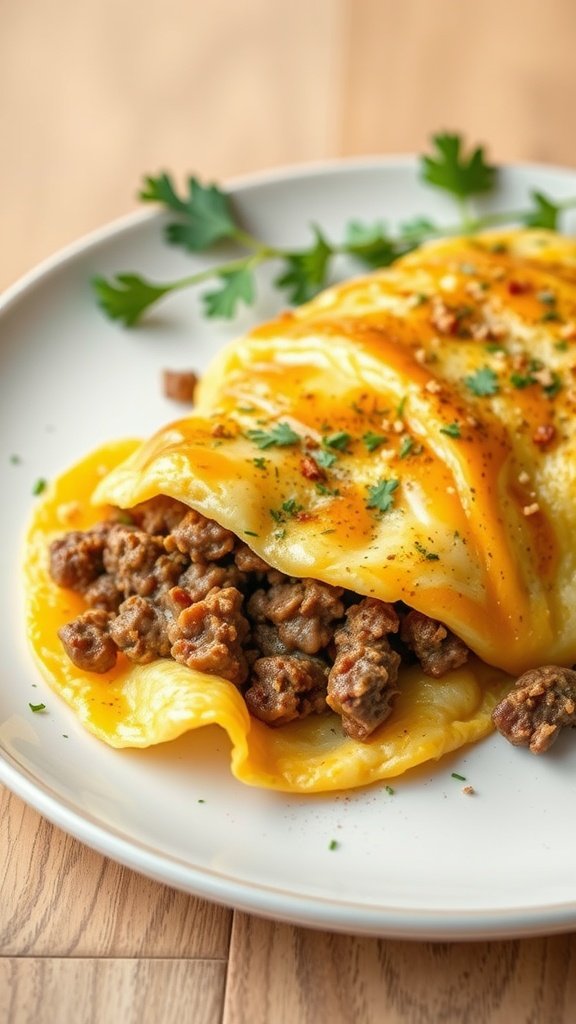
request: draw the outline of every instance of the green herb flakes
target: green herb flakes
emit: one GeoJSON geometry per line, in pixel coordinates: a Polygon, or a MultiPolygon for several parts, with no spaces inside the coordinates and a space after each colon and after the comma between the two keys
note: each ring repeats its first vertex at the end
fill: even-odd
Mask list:
{"type": "Polygon", "coordinates": [[[499,392],[499,385],[497,375],[490,367],[484,366],[472,374],[464,378],[464,382],[467,388],[475,395],[479,397],[492,396],[499,392]]]}
{"type": "Polygon", "coordinates": [[[263,450],[272,447],[289,447],[300,443],[300,436],[285,422],[281,422],[268,431],[256,429],[249,430],[246,435],[258,448],[263,450]]]}
{"type": "Polygon", "coordinates": [[[37,704],[29,703],[29,706],[32,712],[36,713],[40,713],[46,711],[46,704],[42,703],[37,704]]]}
{"type": "Polygon", "coordinates": [[[40,478],[36,480],[36,481],[32,489],[32,495],[37,496],[43,493],[47,486],[47,482],[44,478],[40,478]]]}
{"type": "Polygon", "coordinates": [[[392,478],[382,480],[377,484],[368,487],[368,500],[365,506],[369,509],[375,509],[383,513],[388,511],[394,506],[394,493],[401,482],[397,479],[392,478]]]}
{"type": "Polygon", "coordinates": [[[456,422],[452,422],[441,427],[439,432],[453,438],[457,439],[461,437],[461,430],[460,425],[456,422]]]}

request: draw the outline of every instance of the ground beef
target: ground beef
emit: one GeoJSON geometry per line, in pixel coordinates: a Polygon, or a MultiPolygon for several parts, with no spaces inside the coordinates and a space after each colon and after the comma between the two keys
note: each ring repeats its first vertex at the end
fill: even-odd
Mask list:
{"type": "MultiPolygon", "coordinates": [[[[147,663],[159,657],[171,657],[193,669],[228,679],[246,691],[247,706],[256,717],[275,725],[325,710],[327,704],[341,715],[346,734],[365,741],[389,713],[394,696],[400,655],[392,649],[388,637],[399,629],[399,618],[391,604],[364,598],[312,579],[292,579],[274,568],[225,528],[174,499],[160,496],[144,502],[85,532],[75,531],[55,541],[50,548],[50,569],[54,582],[82,593],[90,609],[59,632],[70,659],[82,670],[103,673],[114,666],[118,649],[134,662],[147,663]]],[[[420,660],[426,672],[438,676],[464,662],[468,653],[464,644],[439,623],[413,610],[404,616],[401,636],[420,660]]]]}
{"type": "Polygon", "coordinates": [[[163,370],[163,390],[166,398],[177,401],[191,404],[193,403],[195,391],[198,383],[198,375],[193,371],[185,371],[163,370]]]}
{"type": "Polygon", "coordinates": [[[548,665],[528,671],[517,680],[515,687],[495,708],[492,717],[497,730],[515,746],[528,746],[534,754],[545,753],[557,738],[562,727],[576,725],[576,670],[548,665]]]}
{"type": "Polygon", "coordinates": [[[188,506],[174,499],[160,495],[134,506],[126,513],[136,526],[148,533],[154,535],[165,535],[171,532],[183,518],[189,510],[188,506]]]}
{"type": "Polygon", "coordinates": [[[413,609],[403,618],[401,628],[401,639],[413,650],[425,673],[436,678],[443,676],[446,672],[459,667],[466,662],[469,652],[467,645],[441,623],[413,609]]]}
{"type": "Polygon", "coordinates": [[[292,651],[284,642],[281,638],[277,627],[268,623],[256,623],[252,630],[252,646],[264,657],[288,654],[292,651]]]}
{"type": "Polygon", "coordinates": [[[234,554],[234,562],[240,571],[250,573],[258,573],[265,574],[270,571],[270,566],[247,545],[243,542],[239,542],[236,547],[234,554]]]}
{"type": "Polygon", "coordinates": [[[214,563],[192,562],[179,578],[178,585],[189,593],[190,603],[202,600],[214,587],[221,588],[232,586],[240,590],[246,581],[246,577],[234,564],[227,566],[214,563]]]}
{"type": "Polygon", "coordinates": [[[171,645],[168,636],[167,620],[161,608],[151,600],[139,596],[133,595],[121,604],[118,614],[111,622],[109,628],[110,635],[117,646],[131,660],[138,663],[148,663],[158,657],[169,657],[171,645]]]}
{"type": "Polygon", "coordinates": [[[58,631],[58,635],[70,660],[81,670],[99,673],[103,673],[114,667],[117,657],[117,648],[108,633],[108,629],[111,617],[109,613],[98,609],[93,609],[85,612],[58,631]]]}
{"type": "Polygon", "coordinates": [[[123,599],[123,595],[116,586],[115,578],[107,573],[102,573],[86,589],[83,595],[89,607],[103,609],[110,612],[116,612],[118,609],[123,599]]]}
{"type": "Polygon", "coordinates": [[[154,574],[155,562],[165,554],[162,538],[152,536],[134,526],[116,524],[109,531],[108,542],[104,552],[104,566],[107,572],[115,577],[117,587],[125,597],[135,594],[145,597],[151,595],[159,584],[154,574]]]}
{"type": "Polygon", "coordinates": [[[349,608],[346,614],[346,623],[335,635],[336,657],[329,674],[327,704],[342,717],[343,728],[347,735],[358,740],[366,740],[371,734],[389,716],[397,691],[396,683],[401,656],[391,648],[387,635],[397,632],[399,625],[398,616],[391,604],[368,598],[349,608]]]}
{"type": "Polygon", "coordinates": [[[271,725],[283,725],[295,719],[305,717],[312,713],[321,713],[326,710],[326,688],[328,668],[320,659],[296,655],[258,658],[254,663],[251,685],[244,695],[249,710],[255,717],[271,725]]]}
{"type": "Polygon", "coordinates": [[[220,560],[232,552],[236,541],[235,535],[214,521],[207,518],[191,508],[166,539],[166,549],[170,551],[176,549],[189,557],[192,561],[211,562],[220,560]]]}
{"type": "Polygon", "coordinates": [[[104,570],[103,558],[109,529],[101,525],[87,532],[73,531],[62,536],[53,541],[49,550],[49,570],[52,578],[59,586],[81,592],[85,590],[104,570]]]}
{"type": "Polygon", "coordinates": [[[220,590],[212,590],[204,600],[191,605],[180,613],[176,621],[169,626],[169,635],[172,643],[171,654],[175,660],[193,669],[225,678],[239,686],[245,682],[248,672],[248,663],[242,646],[249,632],[249,624],[242,611],[243,596],[235,587],[227,587],[220,590]]]}
{"type": "Polygon", "coordinates": [[[279,636],[288,649],[301,651],[307,654],[315,654],[331,641],[334,631],[334,621],[343,617],[344,605],[341,599],[344,590],[310,579],[304,579],[291,582],[272,585],[268,590],[257,590],[251,598],[248,605],[249,614],[257,622],[262,623],[268,620],[278,627],[279,636]]]}

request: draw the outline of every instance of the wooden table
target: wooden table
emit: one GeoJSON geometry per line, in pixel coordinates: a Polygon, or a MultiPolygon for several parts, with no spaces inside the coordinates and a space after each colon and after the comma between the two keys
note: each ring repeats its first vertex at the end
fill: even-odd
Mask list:
{"type": "MultiPolygon", "coordinates": [[[[421,150],[430,132],[446,126],[465,130],[472,141],[487,140],[496,159],[531,159],[576,165],[576,143],[570,117],[576,98],[576,67],[573,55],[576,9],[570,1],[488,0],[476,5],[448,0],[212,0],[208,4],[189,0],[101,0],[97,5],[70,0],[5,0],[0,17],[0,102],[3,245],[0,249],[0,284],[4,286],[56,248],[129,209],[142,172],[167,168],[179,174],[194,170],[217,179],[259,168],[347,154],[421,150]]],[[[564,1022],[574,1019],[576,944],[571,936],[461,945],[411,943],[338,936],[267,922],[193,899],[123,869],[58,831],[5,790],[1,792],[0,1021],[15,1024],[193,1023],[316,1024],[323,1021],[397,1024],[564,1022]]]]}

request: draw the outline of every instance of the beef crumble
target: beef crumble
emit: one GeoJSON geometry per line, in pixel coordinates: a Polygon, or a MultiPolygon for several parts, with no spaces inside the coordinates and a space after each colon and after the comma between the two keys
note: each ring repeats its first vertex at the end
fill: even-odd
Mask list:
{"type": "Polygon", "coordinates": [[[83,671],[107,672],[120,654],[139,664],[169,657],[193,669],[226,678],[242,691],[251,714],[272,726],[331,709],[340,714],[346,735],[365,741],[389,715],[398,689],[397,680],[401,657],[413,651],[427,673],[436,676],[463,663],[469,653],[463,643],[441,624],[415,611],[399,613],[393,605],[309,578],[293,579],[272,567],[227,529],[174,499],[157,496],[86,531],[73,531],[52,542],[48,567],[56,584],[82,594],[89,609],[58,632],[68,657],[83,671]]]}
{"type": "Polygon", "coordinates": [[[517,681],[515,687],[495,708],[492,717],[497,730],[515,746],[528,746],[532,753],[539,754],[547,751],[557,738],[562,726],[576,726],[576,670],[549,665],[525,672],[517,681]]]}

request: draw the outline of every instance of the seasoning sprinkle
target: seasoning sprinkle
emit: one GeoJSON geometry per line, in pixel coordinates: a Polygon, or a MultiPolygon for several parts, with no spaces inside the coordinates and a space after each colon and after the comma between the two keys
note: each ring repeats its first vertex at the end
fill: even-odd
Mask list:
{"type": "Polygon", "coordinates": [[[451,772],[451,777],[459,781],[467,781],[465,776],[462,775],[456,772],[451,772]]]}

